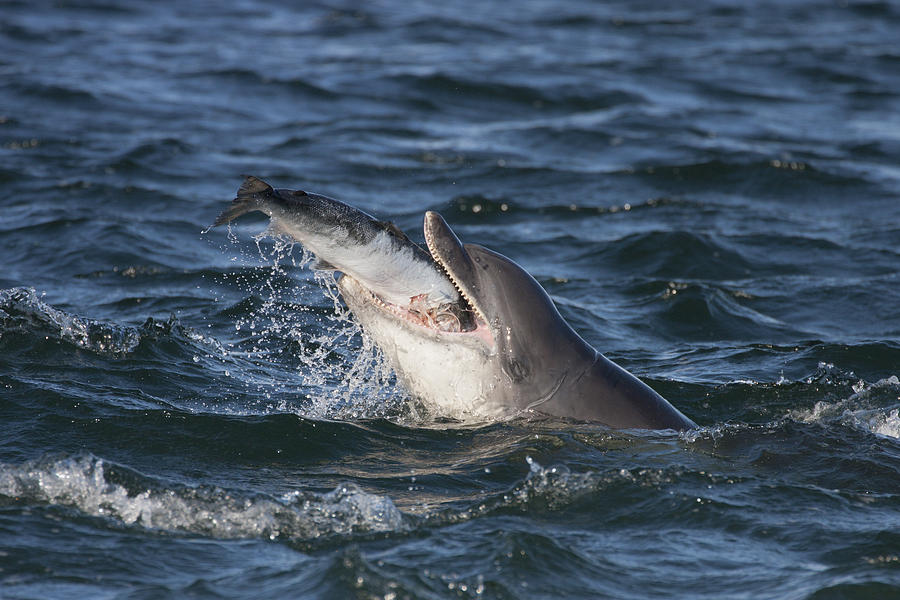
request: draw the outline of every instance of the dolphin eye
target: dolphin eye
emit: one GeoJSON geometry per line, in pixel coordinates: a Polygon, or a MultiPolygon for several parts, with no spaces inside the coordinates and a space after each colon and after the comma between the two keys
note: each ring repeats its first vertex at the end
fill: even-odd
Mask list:
{"type": "Polygon", "coordinates": [[[303,197],[307,196],[306,192],[302,190],[297,190],[292,192],[293,197],[294,196],[303,197]]]}

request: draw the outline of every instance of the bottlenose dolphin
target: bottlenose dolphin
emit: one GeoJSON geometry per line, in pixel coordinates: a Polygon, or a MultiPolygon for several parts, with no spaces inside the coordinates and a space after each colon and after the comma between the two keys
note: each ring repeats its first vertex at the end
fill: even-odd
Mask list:
{"type": "MultiPolygon", "coordinates": [[[[455,416],[502,414],[529,411],[601,423],[613,428],[631,428],[684,430],[697,426],[646,384],[593,349],[564,320],[547,294],[536,280],[512,260],[479,245],[463,244],[438,213],[427,211],[423,227],[429,258],[453,287],[457,295],[443,294],[440,312],[461,316],[459,326],[441,328],[416,310],[421,274],[395,273],[411,295],[388,300],[378,289],[384,282],[370,283],[371,278],[344,267],[332,248],[326,259],[334,269],[344,272],[337,285],[344,300],[364,330],[382,350],[403,385],[414,395],[441,407],[443,413],[455,416]]],[[[287,231],[302,242],[307,233],[298,229],[293,208],[283,199],[310,196],[304,192],[277,191],[286,197],[273,204],[273,196],[265,189],[266,196],[252,205],[240,193],[232,208],[217,219],[218,225],[250,210],[264,210],[281,231],[287,231]]],[[[370,254],[370,263],[384,259],[370,254]]],[[[349,261],[359,270],[359,258],[349,261]]]]}

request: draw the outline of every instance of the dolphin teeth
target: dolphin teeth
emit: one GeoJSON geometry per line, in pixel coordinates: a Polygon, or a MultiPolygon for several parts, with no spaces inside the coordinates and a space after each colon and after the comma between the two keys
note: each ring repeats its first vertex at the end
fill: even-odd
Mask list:
{"type": "Polygon", "coordinates": [[[458,283],[455,277],[445,265],[441,261],[439,257],[433,257],[436,263],[447,276],[450,281],[459,293],[461,298],[465,301],[468,306],[472,308],[478,320],[479,320],[486,324],[488,322],[486,317],[465,291],[458,283]]]}
{"type": "Polygon", "coordinates": [[[429,227],[424,227],[424,234],[427,247],[431,255],[434,262],[447,277],[460,296],[476,315],[476,319],[486,324],[488,323],[487,318],[477,305],[472,300],[466,292],[461,286],[454,275],[444,263],[439,255],[431,251],[434,246],[433,233],[429,227]]]}
{"type": "Polygon", "coordinates": [[[425,327],[429,327],[427,320],[417,316],[409,310],[386,301],[381,298],[374,292],[365,286],[360,284],[360,288],[364,290],[369,296],[373,304],[385,311],[389,312],[399,318],[412,324],[425,327]]]}
{"type": "Polygon", "coordinates": [[[450,271],[437,259],[434,261],[440,266],[442,270],[448,277],[463,299],[472,309],[475,313],[478,320],[487,323],[487,319],[480,309],[474,303],[469,296],[460,286],[450,271]]]}

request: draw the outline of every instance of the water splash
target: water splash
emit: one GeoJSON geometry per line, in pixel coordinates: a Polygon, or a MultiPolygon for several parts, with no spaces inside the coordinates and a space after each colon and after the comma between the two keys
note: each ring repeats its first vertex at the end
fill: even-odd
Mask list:
{"type": "MultiPolygon", "coordinates": [[[[247,278],[237,281],[246,294],[261,297],[261,303],[235,319],[235,332],[247,336],[234,352],[254,365],[266,368],[261,375],[248,368],[239,373],[239,377],[250,391],[265,397],[271,410],[282,412],[295,412],[311,418],[348,419],[382,417],[418,420],[423,410],[397,386],[392,371],[377,347],[361,329],[341,300],[334,272],[314,269],[312,280],[323,294],[331,309],[325,309],[309,299],[309,278],[297,278],[296,273],[312,264],[315,257],[295,241],[267,229],[253,238],[256,246],[254,261],[266,263],[263,280],[247,278]],[[308,390],[299,407],[296,400],[298,390],[308,390]],[[294,365],[285,367],[285,357],[294,365]],[[271,246],[262,243],[271,239],[271,246]]],[[[233,244],[237,241],[229,229],[229,239],[233,244]]]]}
{"type": "Polygon", "coordinates": [[[830,385],[853,384],[859,383],[860,381],[856,374],[852,371],[848,371],[835,366],[833,363],[819,362],[815,372],[804,379],[804,383],[811,384],[818,383],[830,385]]]}
{"type": "Polygon", "coordinates": [[[805,423],[818,423],[827,424],[836,422],[872,433],[900,440],[900,406],[900,379],[894,375],[873,383],[857,380],[852,386],[853,393],[849,397],[833,401],[818,401],[813,407],[789,412],[788,418],[805,423]]]}
{"type": "Polygon", "coordinates": [[[879,415],[869,421],[870,431],[876,434],[897,439],[900,439],[900,409],[895,409],[891,410],[885,415],[879,415]]]}

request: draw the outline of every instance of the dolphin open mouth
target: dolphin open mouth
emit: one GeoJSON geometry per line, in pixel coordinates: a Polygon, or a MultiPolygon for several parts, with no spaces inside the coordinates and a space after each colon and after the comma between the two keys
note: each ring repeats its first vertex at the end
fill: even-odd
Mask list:
{"type": "MultiPolygon", "coordinates": [[[[405,307],[389,302],[351,276],[344,274],[342,279],[352,279],[356,293],[361,292],[370,304],[382,312],[414,328],[439,336],[471,336],[481,339],[489,349],[494,347],[493,336],[486,321],[479,311],[464,298],[453,306],[445,305],[438,309],[431,309],[417,301],[417,297],[411,298],[409,305],[405,307]]],[[[436,264],[442,264],[436,260],[436,264]]]]}
{"type": "Polygon", "coordinates": [[[344,278],[349,277],[354,280],[356,291],[361,292],[371,305],[394,318],[416,328],[428,331],[434,335],[471,336],[481,339],[488,348],[495,348],[494,337],[484,312],[474,299],[470,289],[462,280],[459,273],[453,267],[454,258],[466,257],[465,251],[453,232],[437,213],[429,212],[425,216],[424,231],[427,249],[434,262],[446,276],[460,294],[460,300],[437,307],[428,305],[424,300],[424,295],[412,297],[407,305],[400,305],[389,301],[359,281],[345,273],[344,278]]]}
{"type": "Polygon", "coordinates": [[[487,324],[487,319],[468,289],[461,281],[459,274],[454,271],[449,254],[442,253],[442,246],[452,248],[462,255],[466,252],[441,217],[436,213],[429,211],[425,215],[424,228],[424,236],[428,250],[435,262],[449,279],[459,293],[463,301],[474,314],[477,321],[487,324]],[[436,238],[443,233],[449,232],[453,239],[447,239],[447,235],[443,235],[446,244],[439,244],[436,238]]]}
{"type": "MultiPolygon", "coordinates": [[[[408,305],[402,306],[389,301],[367,287],[358,280],[353,278],[358,285],[359,289],[365,292],[368,300],[378,308],[409,324],[444,333],[464,333],[475,329],[474,314],[464,303],[446,304],[436,307],[429,307],[424,301],[424,294],[410,298],[408,305]]],[[[344,273],[344,277],[353,277],[344,273]]]]}

